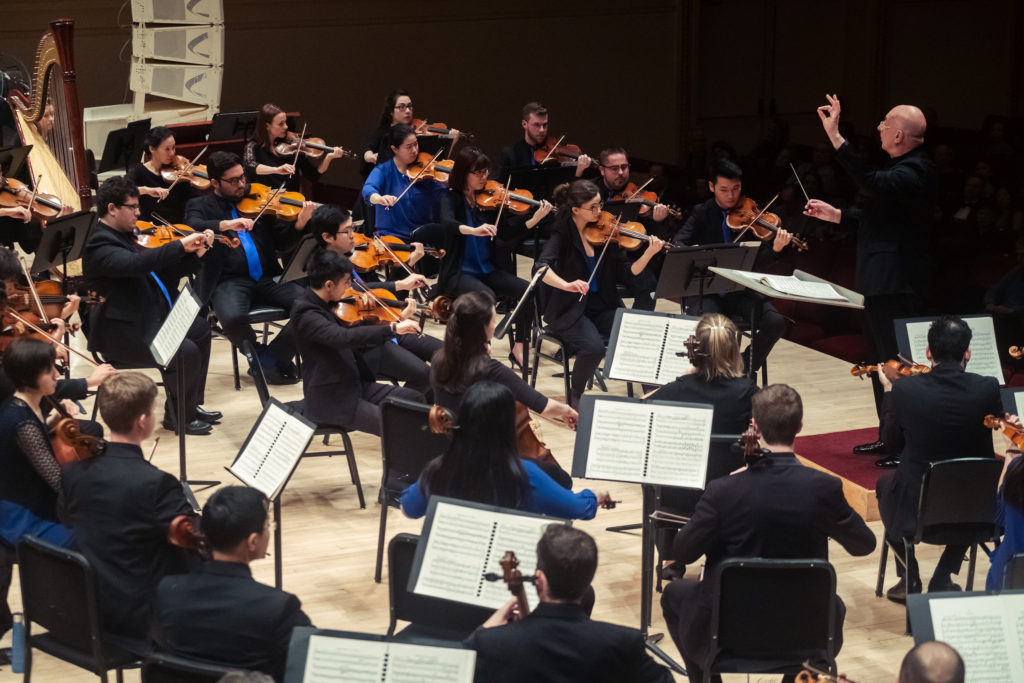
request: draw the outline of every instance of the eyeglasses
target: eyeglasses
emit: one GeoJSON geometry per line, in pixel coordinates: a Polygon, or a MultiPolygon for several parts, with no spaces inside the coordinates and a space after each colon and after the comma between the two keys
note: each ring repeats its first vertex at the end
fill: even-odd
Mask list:
{"type": "Polygon", "coordinates": [[[603,202],[599,202],[598,204],[587,207],[588,206],[581,207],[582,210],[592,211],[596,212],[600,212],[603,207],[603,202]]]}
{"type": "Polygon", "coordinates": [[[602,169],[603,168],[613,171],[625,172],[630,169],[630,164],[626,164],[616,165],[602,165],[602,169]]]}
{"type": "Polygon", "coordinates": [[[117,205],[124,208],[128,208],[131,210],[138,210],[141,205],[137,202],[133,203],[129,203],[121,204],[117,205]]]}
{"type": "Polygon", "coordinates": [[[410,102],[411,103],[404,103],[395,105],[394,109],[401,111],[412,110],[414,105],[410,102]]]}
{"type": "Polygon", "coordinates": [[[232,184],[240,184],[244,183],[245,179],[245,174],[233,177],[225,177],[221,178],[221,183],[232,184]]]}

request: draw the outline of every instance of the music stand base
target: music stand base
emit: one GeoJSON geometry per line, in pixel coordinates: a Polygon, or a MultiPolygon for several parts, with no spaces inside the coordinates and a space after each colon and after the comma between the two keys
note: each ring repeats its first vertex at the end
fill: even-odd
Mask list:
{"type": "Polygon", "coordinates": [[[624,533],[630,531],[640,530],[644,527],[642,523],[633,523],[635,524],[630,524],[614,526],[607,527],[605,530],[609,532],[620,533],[624,533]]]}
{"type": "Polygon", "coordinates": [[[683,676],[688,676],[687,671],[677,662],[661,649],[658,644],[663,638],[663,634],[650,634],[645,637],[645,646],[653,655],[660,659],[673,671],[683,676]]]}

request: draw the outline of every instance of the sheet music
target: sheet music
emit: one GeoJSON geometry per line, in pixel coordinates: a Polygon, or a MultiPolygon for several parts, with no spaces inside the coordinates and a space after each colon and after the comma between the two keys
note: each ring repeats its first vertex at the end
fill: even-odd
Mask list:
{"type": "Polygon", "coordinates": [[[163,323],[150,345],[150,349],[157,363],[161,366],[166,368],[173,358],[180,346],[200,309],[199,301],[195,297],[190,287],[186,286],[180,293],[168,316],[163,323]]]}
{"type": "Polygon", "coordinates": [[[1024,650],[1024,594],[1006,594],[1002,595],[982,595],[964,598],[932,599],[929,604],[935,639],[947,642],[958,651],[964,660],[968,678],[973,683],[1003,683],[1007,681],[1024,682],[1024,659],[1021,655],[1024,650]]]}
{"type": "MultiPolygon", "coordinates": [[[[967,371],[982,375],[994,377],[1000,385],[1005,384],[997,347],[992,319],[987,316],[963,318],[972,331],[972,339],[970,344],[971,358],[966,367],[967,371]]],[[[930,320],[911,322],[906,324],[910,347],[911,360],[917,363],[928,364],[926,350],[928,346],[927,337],[928,328],[932,325],[930,320]]]]}
{"type": "Polygon", "coordinates": [[[243,450],[228,470],[247,485],[261,491],[271,500],[276,497],[308,445],[315,430],[312,426],[288,413],[279,403],[271,402],[258,420],[243,450]]]}
{"type": "Polygon", "coordinates": [[[700,489],[704,488],[713,409],[687,406],[656,405],[594,399],[589,446],[586,459],[586,477],[590,478],[676,486],[700,489]]]}
{"type": "MultiPolygon", "coordinates": [[[[1024,414],[1024,391],[1018,391],[1014,393],[1014,399],[1016,411],[1013,413],[1019,416],[1024,414]]],[[[1009,406],[1004,406],[1004,410],[1008,410],[1009,406]]]]}
{"type": "Polygon", "coordinates": [[[763,284],[767,285],[780,292],[796,296],[831,300],[848,301],[846,297],[837,292],[830,284],[821,282],[811,282],[799,279],[794,276],[764,275],[753,274],[755,278],[763,284]]]}
{"type": "MultiPolygon", "coordinates": [[[[500,561],[506,551],[513,550],[520,562],[519,569],[524,576],[532,575],[536,566],[536,545],[547,526],[555,522],[548,518],[517,515],[462,506],[439,501],[434,513],[421,566],[413,591],[419,594],[497,609],[512,597],[503,581],[489,582],[482,577],[488,572],[502,573],[500,561]]],[[[524,584],[528,601],[532,606],[539,603],[535,587],[531,584],[524,584]]]]}
{"type": "Polygon", "coordinates": [[[665,384],[686,372],[691,366],[688,359],[676,356],[677,352],[685,350],[684,342],[695,331],[697,320],[673,318],[664,316],[633,313],[623,310],[620,314],[620,320],[615,343],[615,351],[608,373],[609,378],[653,384],[665,384]]]}
{"type": "Polygon", "coordinates": [[[341,680],[350,683],[472,683],[475,666],[475,651],[466,649],[439,647],[318,635],[310,635],[303,683],[336,683],[341,680]]]}

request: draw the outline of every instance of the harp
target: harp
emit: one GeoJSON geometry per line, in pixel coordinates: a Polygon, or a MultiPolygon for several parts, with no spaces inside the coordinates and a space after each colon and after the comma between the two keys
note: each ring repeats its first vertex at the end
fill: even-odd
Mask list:
{"type": "Polygon", "coordinates": [[[83,135],[83,115],[78,98],[73,48],[74,20],[60,19],[50,23],[51,30],[44,34],[37,49],[30,99],[19,93],[11,94],[8,99],[23,144],[33,146],[27,160],[34,184],[41,174],[39,190],[54,194],[75,211],[90,208],[92,201],[83,135]]]}

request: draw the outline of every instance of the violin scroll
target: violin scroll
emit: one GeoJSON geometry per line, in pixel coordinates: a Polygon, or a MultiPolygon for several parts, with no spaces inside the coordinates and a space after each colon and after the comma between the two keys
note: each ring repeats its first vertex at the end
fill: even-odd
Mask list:
{"type": "Polygon", "coordinates": [[[739,443],[743,450],[744,461],[748,466],[753,464],[758,461],[762,457],[767,454],[766,450],[760,447],[761,436],[762,436],[753,419],[752,418],[749,426],[740,436],[739,443]]]}
{"type": "Polygon", "coordinates": [[[518,568],[519,561],[514,552],[510,550],[505,552],[500,564],[503,570],[503,579],[508,587],[510,592],[514,595],[517,601],[518,611],[517,619],[522,619],[529,615],[530,609],[526,597],[524,586],[524,578],[518,568]]]}
{"type": "Polygon", "coordinates": [[[1008,352],[1011,357],[1015,359],[1019,359],[1024,358],[1024,347],[1014,346],[1009,346],[1008,352]]]}

